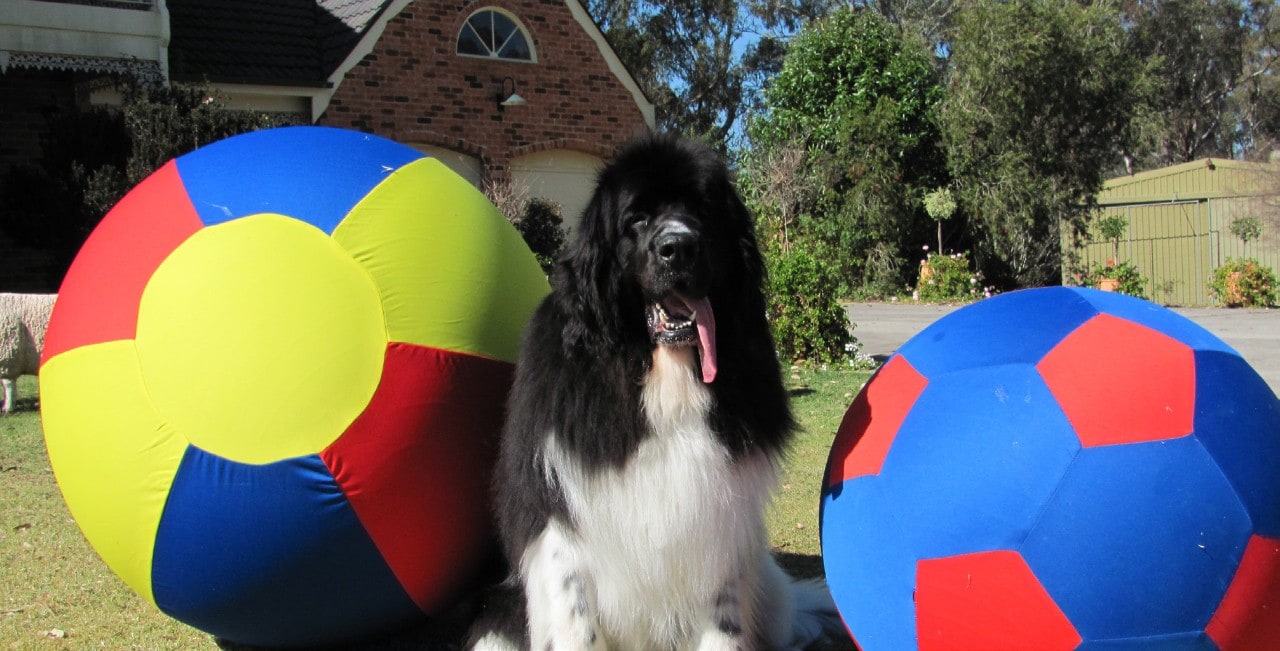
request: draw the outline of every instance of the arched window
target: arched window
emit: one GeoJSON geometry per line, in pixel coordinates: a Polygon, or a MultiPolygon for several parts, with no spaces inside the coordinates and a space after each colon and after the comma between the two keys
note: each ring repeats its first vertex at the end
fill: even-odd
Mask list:
{"type": "Polygon", "coordinates": [[[513,17],[494,9],[483,9],[471,15],[463,25],[458,36],[457,53],[462,55],[520,61],[533,61],[533,52],[530,39],[525,31],[513,17]]]}

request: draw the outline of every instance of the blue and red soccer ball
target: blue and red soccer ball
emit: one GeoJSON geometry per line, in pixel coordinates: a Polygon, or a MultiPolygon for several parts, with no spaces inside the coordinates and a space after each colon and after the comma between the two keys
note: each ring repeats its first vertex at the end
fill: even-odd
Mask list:
{"type": "Polygon", "coordinates": [[[907,342],[862,390],[845,416],[831,453],[822,495],[822,544],[829,585],[850,633],[863,650],[1034,649],[1039,651],[1122,649],[1280,649],[1280,400],[1235,350],[1189,320],[1143,300],[1088,289],[1052,288],[1010,293],[959,309],[907,342]]]}

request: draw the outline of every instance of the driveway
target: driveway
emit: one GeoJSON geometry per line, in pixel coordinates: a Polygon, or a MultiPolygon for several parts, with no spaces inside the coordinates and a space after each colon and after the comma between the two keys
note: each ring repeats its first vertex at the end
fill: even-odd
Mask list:
{"type": "MultiPolygon", "coordinates": [[[[1274,392],[1280,395],[1280,309],[1173,308],[1175,312],[1187,317],[1213,333],[1238,351],[1265,380],[1274,392]]],[[[863,352],[883,360],[910,338],[936,320],[958,308],[949,306],[918,305],[894,303],[856,303],[845,306],[855,326],[854,333],[862,347],[863,352]]]]}

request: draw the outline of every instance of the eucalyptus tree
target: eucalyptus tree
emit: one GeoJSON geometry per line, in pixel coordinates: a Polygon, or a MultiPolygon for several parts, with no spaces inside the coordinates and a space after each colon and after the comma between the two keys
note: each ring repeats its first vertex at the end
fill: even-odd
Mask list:
{"type": "Polygon", "coordinates": [[[838,0],[591,0],[585,6],[656,107],[660,127],[699,137],[723,149],[741,126],[747,111],[758,102],[758,93],[778,70],[790,35],[812,18],[825,14],[838,0]]]}
{"type": "Polygon", "coordinates": [[[951,54],[951,74],[941,116],[942,131],[957,201],[967,217],[977,261],[986,276],[1007,285],[1028,286],[1055,284],[1060,278],[1062,236],[1084,232],[1103,181],[1134,135],[1134,125],[1146,96],[1150,76],[1146,61],[1128,49],[1128,36],[1116,6],[1105,2],[1081,3],[1052,0],[969,0],[957,15],[951,54]]]}

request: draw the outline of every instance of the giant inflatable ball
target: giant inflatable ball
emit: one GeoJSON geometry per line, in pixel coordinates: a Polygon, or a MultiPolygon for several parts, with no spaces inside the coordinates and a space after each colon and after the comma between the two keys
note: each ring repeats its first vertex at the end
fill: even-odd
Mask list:
{"type": "Polygon", "coordinates": [[[849,406],[832,449],[822,494],[821,535],[827,580],[847,627],[863,651],[1015,650],[1082,651],[1110,649],[1251,651],[1278,648],[1280,627],[1280,400],[1236,350],[1176,312],[1136,298],[1096,290],[1058,287],[1014,292],[972,304],[945,316],[901,346],[849,406]]]}
{"type": "Polygon", "coordinates": [[[474,582],[493,548],[488,505],[491,469],[521,328],[549,286],[517,232],[476,189],[435,159],[385,139],[345,130],[297,127],[255,132],[220,141],[168,162],[126,195],[91,235],[65,277],[49,328],[41,366],[42,415],[52,468],[74,518],[98,554],[131,588],[176,619],[236,643],[292,647],[342,644],[413,624],[450,607],[474,582]]]}

